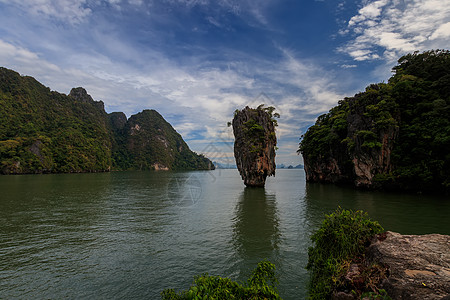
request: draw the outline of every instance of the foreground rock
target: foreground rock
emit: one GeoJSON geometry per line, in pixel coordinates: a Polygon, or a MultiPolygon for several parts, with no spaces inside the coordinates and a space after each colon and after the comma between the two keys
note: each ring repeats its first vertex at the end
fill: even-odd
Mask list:
{"type": "Polygon", "coordinates": [[[422,300],[441,299],[450,299],[450,236],[437,234],[421,235],[403,235],[389,231],[384,235],[379,235],[371,244],[368,249],[367,258],[372,261],[383,265],[387,267],[389,271],[389,275],[381,284],[380,288],[385,289],[390,296],[394,299],[418,299],[422,300]]]}
{"type": "Polygon", "coordinates": [[[240,111],[237,110],[232,122],[234,137],[235,135],[234,151],[237,167],[246,186],[259,187],[264,187],[267,176],[275,175],[275,154],[276,138],[275,131],[276,121],[272,119],[273,107],[265,108],[261,106],[256,109],[247,107],[240,111]]]}

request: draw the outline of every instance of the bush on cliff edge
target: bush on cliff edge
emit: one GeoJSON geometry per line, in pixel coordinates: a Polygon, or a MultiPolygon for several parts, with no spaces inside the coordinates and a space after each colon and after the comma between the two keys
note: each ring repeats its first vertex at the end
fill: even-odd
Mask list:
{"type": "Polygon", "coordinates": [[[367,214],[361,211],[357,211],[345,210],[339,207],[333,214],[326,215],[321,227],[310,237],[314,245],[309,248],[307,269],[311,271],[311,279],[309,287],[309,295],[310,299],[329,299],[332,292],[340,287],[342,275],[346,272],[351,262],[364,255],[365,249],[374,235],[384,231],[378,222],[370,220],[367,214]]]}

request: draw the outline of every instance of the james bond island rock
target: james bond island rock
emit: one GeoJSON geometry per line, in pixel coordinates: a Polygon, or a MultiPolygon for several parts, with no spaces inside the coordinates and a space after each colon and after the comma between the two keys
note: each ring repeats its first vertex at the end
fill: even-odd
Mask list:
{"type": "Polygon", "coordinates": [[[279,117],[279,113],[272,113],[275,109],[271,107],[264,108],[262,104],[258,108],[254,109],[247,106],[242,110],[236,110],[232,123],[234,136],[235,136],[234,151],[237,167],[246,186],[257,187],[264,187],[267,176],[275,175],[275,150],[277,141],[274,127],[278,124],[274,117],[279,117]]]}
{"type": "Polygon", "coordinates": [[[131,117],[128,121],[124,113],[105,113],[103,101],[96,101],[81,87],[75,88],[67,95],[52,91],[31,77],[24,76],[5,68],[0,68],[0,174],[52,173],[95,172],[114,170],[143,169],[212,169],[214,164],[208,159],[191,151],[178,133],[156,111],[146,111],[131,117]]]}
{"type": "Polygon", "coordinates": [[[369,261],[385,266],[388,271],[388,277],[384,279],[379,287],[385,290],[392,299],[415,300],[435,300],[450,299],[450,236],[437,234],[419,235],[403,235],[389,231],[376,237],[372,242],[367,251],[366,256],[369,261]]]}
{"type": "Polygon", "coordinates": [[[387,83],[373,84],[367,87],[366,91],[340,101],[330,112],[319,117],[314,126],[310,127],[302,137],[299,150],[303,154],[307,182],[348,183],[358,187],[408,190],[416,192],[429,192],[450,193],[450,157],[447,152],[450,147],[450,51],[437,50],[411,54],[401,57],[398,65],[393,68],[394,74],[387,83]]]}

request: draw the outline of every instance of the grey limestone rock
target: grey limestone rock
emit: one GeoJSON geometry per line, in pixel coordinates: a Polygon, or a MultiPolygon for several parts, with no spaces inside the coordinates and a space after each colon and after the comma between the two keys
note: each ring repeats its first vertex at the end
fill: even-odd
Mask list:
{"type": "Polygon", "coordinates": [[[367,251],[367,258],[372,261],[383,264],[389,268],[389,276],[381,283],[381,288],[385,289],[393,299],[408,300],[421,300],[448,299],[450,295],[450,236],[437,234],[417,235],[402,235],[398,233],[388,231],[385,235],[379,235],[372,242],[367,251]]]}

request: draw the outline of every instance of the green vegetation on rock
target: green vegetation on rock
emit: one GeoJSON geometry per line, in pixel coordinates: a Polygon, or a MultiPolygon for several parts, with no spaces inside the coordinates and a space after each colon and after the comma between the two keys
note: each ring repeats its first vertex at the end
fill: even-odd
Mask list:
{"type": "Polygon", "coordinates": [[[219,300],[238,299],[281,299],[278,294],[276,287],[277,281],[275,274],[275,266],[271,263],[267,261],[261,261],[258,265],[249,278],[246,284],[241,284],[224,277],[204,275],[195,277],[194,283],[188,290],[177,293],[172,289],[164,290],[161,294],[163,300],[200,299],[215,299],[219,300]]]}
{"type": "Polygon", "coordinates": [[[302,137],[299,150],[303,154],[308,181],[346,182],[367,187],[378,187],[417,191],[450,191],[450,185],[450,95],[450,52],[445,50],[435,50],[422,53],[415,52],[399,58],[398,65],[393,68],[394,74],[387,83],[372,84],[363,92],[340,101],[330,112],[319,117],[316,122],[302,137]],[[334,173],[326,174],[332,169],[334,173]]]}
{"type": "MultiPolygon", "coordinates": [[[[310,237],[314,245],[309,248],[307,269],[311,271],[311,280],[309,286],[309,295],[310,299],[330,299],[332,292],[339,290],[351,290],[355,287],[348,283],[344,280],[345,275],[352,263],[357,262],[361,259],[372,237],[376,234],[383,232],[383,229],[378,222],[370,220],[367,214],[361,211],[354,211],[338,208],[333,214],[326,215],[321,227],[310,237]]],[[[373,271],[378,270],[376,266],[371,266],[366,269],[373,272],[367,272],[367,276],[375,277],[373,271]]],[[[363,292],[378,294],[378,290],[369,290],[370,286],[366,287],[362,286],[363,292]]],[[[362,291],[353,291],[356,295],[362,291]]],[[[370,282],[368,279],[361,282],[370,282]]]]}
{"type": "Polygon", "coordinates": [[[11,70],[0,68],[0,174],[80,172],[92,172],[116,170],[165,168],[172,169],[211,169],[213,165],[208,159],[191,151],[178,133],[155,111],[144,111],[127,119],[123,113],[113,113],[109,115],[105,112],[103,102],[93,100],[83,88],[74,88],[68,96],[51,90],[38,82],[32,77],[22,76],[11,70]],[[142,127],[141,131],[136,129],[142,127]]]}
{"type": "Polygon", "coordinates": [[[111,143],[106,116],[101,102],[85,101],[51,91],[31,77],[22,77],[17,73],[4,68],[0,68],[0,173],[7,174],[26,173],[61,172],[80,172],[107,171],[111,165],[111,143]]]}

